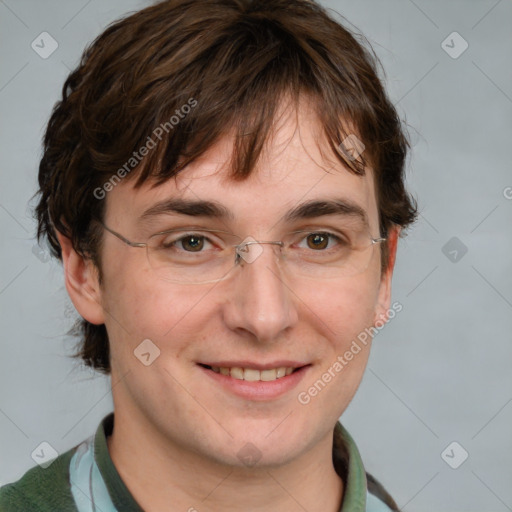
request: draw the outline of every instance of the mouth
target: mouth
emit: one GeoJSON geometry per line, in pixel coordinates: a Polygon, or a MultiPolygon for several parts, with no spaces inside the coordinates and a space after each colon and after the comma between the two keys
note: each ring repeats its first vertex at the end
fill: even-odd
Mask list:
{"type": "Polygon", "coordinates": [[[294,366],[278,366],[266,369],[260,369],[252,367],[232,366],[216,366],[199,363],[199,365],[206,369],[222,375],[230,377],[234,379],[252,382],[256,382],[260,381],[267,382],[278,380],[290,375],[295,372],[308,365],[294,366]]]}
{"type": "Polygon", "coordinates": [[[245,400],[256,401],[271,401],[288,394],[299,385],[312,365],[289,361],[281,361],[266,365],[255,365],[251,363],[239,361],[235,362],[222,361],[224,362],[196,363],[203,373],[218,387],[231,395],[235,395],[245,400]]]}

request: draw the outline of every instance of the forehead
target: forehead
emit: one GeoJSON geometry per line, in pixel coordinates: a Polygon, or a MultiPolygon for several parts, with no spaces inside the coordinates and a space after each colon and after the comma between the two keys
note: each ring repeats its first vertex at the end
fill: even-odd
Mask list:
{"type": "Polygon", "coordinates": [[[323,136],[323,129],[310,104],[303,101],[297,111],[283,108],[276,117],[273,131],[251,175],[241,182],[231,179],[229,164],[233,149],[234,136],[229,132],[207,151],[175,177],[156,187],[147,182],[137,189],[133,185],[134,180],[121,183],[107,194],[106,221],[126,226],[148,221],[156,216],[146,214],[151,210],[155,211],[168,200],[178,198],[196,202],[211,202],[222,205],[227,220],[232,223],[253,222],[256,226],[275,225],[278,218],[286,218],[286,213],[297,208],[300,204],[316,200],[342,200],[362,209],[372,230],[378,226],[378,216],[373,171],[368,167],[364,176],[355,175],[333,155],[323,136]]]}

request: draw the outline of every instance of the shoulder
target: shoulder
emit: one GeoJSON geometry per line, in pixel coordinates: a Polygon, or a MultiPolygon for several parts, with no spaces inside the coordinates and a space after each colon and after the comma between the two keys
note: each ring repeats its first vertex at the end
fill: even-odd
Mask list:
{"type": "Polygon", "coordinates": [[[30,469],[17,481],[0,488],[0,512],[54,512],[58,510],[74,511],[76,510],[71,492],[69,478],[69,464],[76,447],[56,458],[46,469],[37,466],[30,469]]]}

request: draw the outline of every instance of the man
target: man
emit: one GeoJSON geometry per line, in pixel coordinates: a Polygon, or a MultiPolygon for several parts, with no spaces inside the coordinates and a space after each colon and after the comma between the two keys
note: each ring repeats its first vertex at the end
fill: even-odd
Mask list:
{"type": "Polygon", "coordinates": [[[291,510],[342,512],[399,510],[394,501],[376,480],[366,473],[354,441],[338,420],[356,392],[368,359],[372,336],[360,336],[383,324],[391,313],[391,277],[400,231],[415,220],[416,207],[404,188],[404,164],[408,145],[397,115],[376,74],[376,59],[320,7],[312,1],[174,0],[158,3],[111,25],[86,51],[80,65],[69,77],[47,128],[40,168],[39,236],[46,236],[64,267],[66,288],[81,318],[82,349],[78,355],[91,367],[111,375],[114,412],[103,420],[94,436],[60,456],[48,467],[31,469],[19,481],[0,489],[0,510],[236,511],[291,510]]]}

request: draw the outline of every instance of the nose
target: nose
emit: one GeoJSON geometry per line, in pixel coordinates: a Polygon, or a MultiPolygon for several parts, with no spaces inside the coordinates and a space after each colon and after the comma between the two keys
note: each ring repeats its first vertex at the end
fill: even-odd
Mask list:
{"type": "Polygon", "coordinates": [[[249,256],[240,258],[239,265],[227,286],[229,299],[225,302],[224,311],[224,319],[231,330],[249,332],[260,342],[271,342],[280,338],[283,334],[297,323],[298,315],[296,304],[290,285],[284,280],[279,264],[279,246],[267,244],[254,244],[246,247],[250,249],[249,256]]]}

